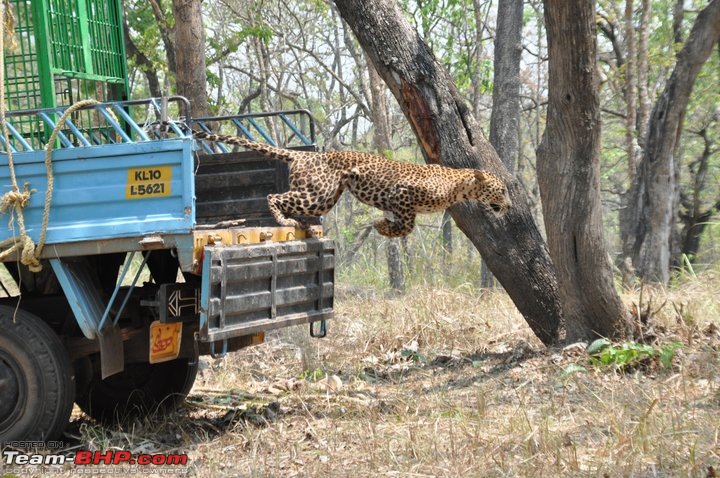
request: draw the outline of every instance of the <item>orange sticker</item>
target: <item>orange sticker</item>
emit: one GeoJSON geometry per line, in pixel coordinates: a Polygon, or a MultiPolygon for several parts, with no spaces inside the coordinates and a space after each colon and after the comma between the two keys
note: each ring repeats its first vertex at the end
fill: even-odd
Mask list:
{"type": "Polygon", "coordinates": [[[158,363],[172,360],[178,357],[180,350],[182,331],[182,322],[162,323],[159,321],[153,321],[150,326],[150,338],[149,363],[158,363]]]}

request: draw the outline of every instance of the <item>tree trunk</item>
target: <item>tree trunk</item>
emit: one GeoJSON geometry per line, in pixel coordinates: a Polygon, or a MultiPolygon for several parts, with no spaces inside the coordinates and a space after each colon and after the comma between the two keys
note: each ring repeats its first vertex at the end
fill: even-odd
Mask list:
{"type": "Polygon", "coordinates": [[[651,105],[648,93],[648,56],[650,7],[650,0],[641,0],[641,18],[638,32],[637,73],[638,100],[637,111],[637,127],[638,133],[637,138],[640,147],[644,150],[651,105]]]}
{"type": "Polygon", "coordinates": [[[628,175],[631,181],[635,176],[637,165],[637,157],[639,150],[635,134],[636,128],[637,114],[635,104],[635,72],[636,59],[634,15],[634,0],[626,0],[625,9],[625,30],[626,62],[624,66],[625,70],[625,93],[626,109],[625,134],[628,175]]]}
{"type": "Polygon", "coordinates": [[[568,340],[590,339],[597,336],[624,337],[628,330],[627,311],[614,288],[612,268],[604,241],[600,197],[600,114],[596,60],[595,2],[568,2],[564,0],[544,0],[544,11],[549,57],[549,98],[546,129],[537,151],[537,170],[549,249],[558,273],[560,296],[562,302],[568,340]]]}
{"type": "Polygon", "coordinates": [[[621,216],[624,254],[632,258],[632,263],[640,278],[646,281],[665,284],[669,281],[671,231],[678,214],[675,198],[676,186],[676,150],[686,110],[695,80],[701,68],[720,39],[720,0],[714,0],[698,14],[689,37],[679,54],[674,69],[654,107],[650,118],[643,156],[638,168],[638,173],[628,194],[628,203],[621,216]]]}
{"type": "Polygon", "coordinates": [[[497,25],[494,43],[494,77],[489,139],[508,171],[513,175],[519,149],[520,95],[520,64],[522,52],[522,34],[523,0],[499,0],[497,25]]]}
{"type": "MultiPolygon", "coordinates": [[[[520,65],[522,50],[522,34],[523,0],[500,0],[498,4],[497,24],[494,42],[494,75],[489,139],[509,173],[513,175],[519,150],[520,92],[520,65]]],[[[481,275],[481,287],[494,287],[495,281],[485,262],[483,260],[481,275]]]]}
{"type": "Polygon", "coordinates": [[[174,20],[175,45],[179,45],[175,53],[176,68],[177,94],[184,96],[190,100],[192,113],[194,117],[208,116],[208,99],[206,87],[207,83],[205,64],[205,39],[201,9],[201,0],[173,0],[172,4],[174,20]]]}
{"type": "MultiPolygon", "coordinates": [[[[392,151],[390,128],[389,109],[385,90],[385,86],[373,65],[368,62],[369,84],[371,99],[371,108],[374,131],[374,144],[379,154],[385,155],[392,151]]],[[[399,239],[395,238],[381,238],[386,244],[386,254],[390,288],[399,291],[405,291],[405,281],[400,252],[399,239]]]]}
{"type": "Polygon", "coordinates": [[[676,265],[681,265],[683,255],[693,261],[699,249],[701,235],[716,211],[720,211],[720,197],[716,198],[716,203],[703,210],[701,195],[706,189],[708,178],[708,173],[710,158],[714,151],[711,138],[708,132],[708,126],[697,133],[704,139],[704,148],[700,156],[690,164],[690,171],[693,175],[692,189],[689,197],[681,193],[681,203],[685,209],[680,214],[680,220],[683,226],[680,235],[680,257],[675,258],[676,265]]]}
{"type": "Polygon", "coordinates": [[[149,0],[154,16],[156,20],[165,51],[166,55],[168,68],[172,73],[176,73],[177,69],[176,56],[176,46],[174,33],[166,17],[162,7],[158,0],[149,0]]]}
{"type": "Polygon", "coordinates": [[[538,337],[546,344],[558,342],[561,312],[555,272],[542,239],[534,223],[521,188],[501,163],[495,151],[482,134],[479,126],[447,74],[392,0],[335,0],[338,9],[398,101],[415,132],[427,162],[457,167],[482,167],[496,173],[506,181],[514,205],[500,220],[476,203],[462,203],[451,208],[451,213],[459,228],[470,238],[538,337]]]}
{"type": "Polygon", "coordinates": [[[448,265],[450,261],[450,257],[453,253],[452,223],[450,214],[447,210],[443,212],[441,229],[442,231],[443,260],[444,265],[448,265]]]}

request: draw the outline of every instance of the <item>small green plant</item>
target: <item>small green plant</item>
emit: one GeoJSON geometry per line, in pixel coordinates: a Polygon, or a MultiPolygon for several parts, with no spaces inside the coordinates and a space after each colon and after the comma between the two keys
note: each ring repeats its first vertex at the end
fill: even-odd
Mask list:
{"type": "Polygon", "coordinates": [[[299,379],[301,380],[314,381],[318,381],[324,378],[326,374],[322,369],[308,370],[306,369],[300,374],[299,379]]]}
{"type": "Polygon", "coordinates": [[[405,348],[400,351],[400,357],[401,357],[409,361],[421,363],[419,362],[423,363],[427,361],[424,355],[420,354],[417,350],[413,350],[412,348],[405,348]]]}
{"type": "Polygon", "coordinates": [[[621,370],[624,370],[649,360],[658,360],[664,368],[669,368],[676,351],[682,344],[678,342],[674,342],[660,347],[630,341],[619,344],[613,344],[609,340],[602,338],[591,343],[587,350],[592,364],[598,366],[614,366],[621,370]]]}

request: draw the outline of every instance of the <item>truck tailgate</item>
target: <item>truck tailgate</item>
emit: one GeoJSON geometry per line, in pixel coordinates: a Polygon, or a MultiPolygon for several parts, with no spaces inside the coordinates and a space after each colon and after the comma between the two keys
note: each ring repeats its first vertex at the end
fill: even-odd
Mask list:
{"type": "Polygon", "coordinates": [[[204,250],[201,295],[200,326],[200,341],[211,342],[271,329],[332,318],[334,283],[334,242],[328,239],[313,239],[304,241],[270,242],[250,245],[206,246],[204,250]]]}

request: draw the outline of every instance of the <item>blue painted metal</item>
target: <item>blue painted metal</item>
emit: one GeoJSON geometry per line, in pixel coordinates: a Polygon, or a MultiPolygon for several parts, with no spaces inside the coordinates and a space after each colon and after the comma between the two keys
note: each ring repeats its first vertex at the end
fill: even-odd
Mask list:
{"type": "MultiPolygon", "coordinates": [[[[50,118],[46,112],[40,111],[38,115],[45,123],[49,128],[50,132],[56,127],[56,123],[50,118]]],[[[68,148],[72,148],[73,146],[72,142],[65,135],[62,131],[58,131],[58,135],[57,136],[60,140],[63,147],[68,148]]]]}
{"type": "MultiPolygon", "coordinates": [[[[139,236],[160,232],[168,234],[189,233],[195,224],[193,165],[193,139],[183,138],[158,141],[57,149],[53,153],[54,186],[46,244],[139,236]],[[170,195],[138,199],[126,199],[129,168],[151,168],[155,166],[170,166],[172,173],[170,195]]],[[[36,190],[24,212],[26,228],[30,236],[37,242],[41,226],[47,182],[43,151],[14,153],[18,183],[29,182],[31,188],[36,190]]],[[[0,195],[10,190],[9,169],[0,166],[0,195]]],[[[0,227],[0,241],[13,236],[15,232],[0,227]]]]}
{"type": "Polygon", "coordinates": [[[201,336],[207,336],[209,328],[209,319],[208,314],[210,306],[211,291],[209,285],[211,282],[211,266],[212,256],[211,252],[203,255],[203,260],[201,278],[202,285],[200,294],[199,321],[199,326],[198,331],[201,336]]]}
{"type": "Polygon", "coordinates": [[[219,353],[215,351],[215,346],[216,342],[211,342],[210,345],[210,354],[212,358],[216,359],[225,357],[228,351],[228,340],[223,338],[222,343],[222,348],[220,352],[219,353]]]}
{"type": "Polygon", "coordinates": [[[279,116],[283,121],[293,132],[303,143],[305,145],[310,146],[314,144],[314,140],[307,138],[297,126],[295,123],[290,120],[286,114],[279,114],[279,116]]]}
{"type": "Polygon", "coordinates": [[[273,139],[257,121],[252,117],[248,117],[244,119],[246,119],[265,140],[269,144],[272,146],[277,146],[277,143],[273,139]]]}
{"type": "MultiPolygon", "coordinates": [[[[211,149],[190,139],[187,126],[167,120],[166,101],[148,100],[104,104],[91,107],[97,114],[74,115],[65,124],[52,154],[52,166],[55,179],[44,258],[48,258],[84,335],[88,338],[100,339],[103,377],[122,369],[122,341],[117,334],[116,322],[126,305],[147,258],[136,275],[115,316],[115,322],[108,320],[132,257],[128,261],[107,304],[96,286],[91,263],[82,256],[115,252],[139,251],[151,248],[175,249],[182,271],[197,272],[199,268],[194,255],[195,242],[194,151],[200,147],[212,152],[230,152],[223,144],[211,149]],[[132,168],[147,170],[157,167],[169,167],[172,173],[169,195],[137,199],[128,197],[127,192],[132,168]],[[141,116],[130,109],[137,106],[154,109],[157,120],[147,129],[139,126],[132,118],[141,116]]],[[[47,184],[43,146],[64,108],[9,113],[8,122],[13,139],[10,148],[22,149],[14,154],[18,183],[28,182],[35,191],[24,211],[27,232],[36,242],[40,231],[47,184]],[[12,124],[13,119],[23,115],[27,118],[12,124]]],[[[256,131],[269,144],[283,144],[290,147],[312,145],[315,141],[313,121],[307,110],[276,113],[245,115],[198,120],[195,124],[208,132],[208,122],[226,119],[229,126],[251,138],[256,131]],[[258,120],[275,115],[274,125],[279,137],[273,139],[258,120]]],[[[238,330],[223,330],[208,338],[210,302],[218,291],[209,286],[218,282],[212,278],[212,252],[206,247],[203,258],[200,306],[200,331],[212,345],[213,355],[218,341],[223,340],[221,354],[228,350],[227,338],[239,335],[238,330]]],[[[332,308],[323,306],[323,290],[331,290],[332,282],[321,280],[316,289],[320,290],[319,309],[288,314],[287,323],[304,323],[329,317],[332,308]]],[[[0,195],[9,190],[9,172],[0,151],[0,195]]],[[[179,112],[184,104],[185,117],[189,122],[191,117],[186,99],[178,98],[179,112]]],[[[241,330],[242,335],[265,329],[264,322],[254,327],[241,330]]],[[[18,232],[0,229],[0,242],[18,232]]],[[[224,301],[224,279],[219,297],[224,301]]],[[[282,245],[274,247],[284,250],[292,246],[282,245]]],[[[219,323],[220,330],[225,327],[224,318],[219,323]]],[[[285,322],[275,320],[272,328],[285,322]]],[[[296,290],[306,286],[298,282],[296,290]]],[[[244,250],[249,246],[233,246],[244,250]]],[[[290,295],[299,293],[293,289],[290,295]]]]}
{"type": "Polygon", "coordinates": [[[132,119],[125,110],[126,109],[118,105],[113,105],[112,110],[123,119],[127,125],[131,128],[134,133],[138,135],[141,140],[145,141],[149,141],[150,139],[142,128],[134,121],[132,119]]]}
{"type": "Polygon", "coordinates": [[[102,316],[100,320],[100,323],[98,328],[102,328],[105,323],[110,311],[119,291],[121,285],[128,271],[133,260],[135,255],[135,250],[127,257],[121,272],[120,276],[118,279],[115,287],[102,316]]]}
{"type": "MultiPolygon", "coordinates": [[[[113,325],[117,325],[120,318],[135,287],[142,272],[152,251],[148,251],[143,257],[143,260],[134,277],[126,294],[124,299],[119,308],[116,315],[113,325]]],[[[121,281],[119,280],[115,287],[118,288],[121,286],[121,281]]],[[[100,327],[101,331],[103,325],[101,321],[100,327]]],[[[107,305],[110,307],[110,304],[107,305]]]]}
{"type": "Polygon", "coordinates": [[[240,119],[236,118],[235,117],[232,121],[232,122],[236,127],[241,134],[245,136],[249,139],[253,141],[257,141],[254,135],[243,125],[240,119]]]}
{"type": "Polygon", "coordinates": [[[95,339],[98,335],[100,317],[102,309],[102,303],[99,294],[89,278],[83,276],[83,270],[79,267],[73,267],[73,264],[62,259],[49,259],[55,274],[72,309],[77,322],[85,337],[89,339],[95,339]]]}
{"type": "MultiPolygon", "coordinates": [[[[274,146],[281,144],[285,147],[306,146],[313,146],[315,142],[315,135],[314,122],[309,111],[305,110],[291,110],[271,113],[257,113],[238,115],[219,116],[202,118],[193,118],[190,125],[212,134],[211,124],[217,132],[223,134],[236,134],[257,142],[258,140],[253,132],[257,132],[263,141],[274,146]],[[280,118],[275,122],[275,126],[278,131],[278,137],[272,137],[264,127],[257,121],[262,118],[280,118]],[[233,126],[234,131],[229,131],[223,125],[228,122],[233,126]],[[248,122],[249,126],[245,126],[244,122],[248,122]]],[[[222,144],[216,144],[216,151],[201,141],[200,148],[211,154],[218,151],[229,152],[222,144]]]]}
{"type": "MultiPolygon", "coordinates": [[[[133,251],[126,260],[120,276],[117,281],[116,285],[103,314],[98,327],[99,331],[103,329],[115,300],[124,280],[125,276],[131,265],[135,255],[135,251],[133,251]]],[[[122,314],[142,272],[152,251],[148,251],[136,273],[126,294],[123,301],[115,314],[113,325],[117,325],[118,321],[122,314]]]]}
{"type": "MultiPolygon", "coordinates": [[[[19,141],[25,150],[31,150],[31,147],[25,140],[11,123],[7,122],[7,126],[9,131],[16,140],[19,141]]],[[[3,144],[5,143],[4,135],[1,135],[3,144]]],[[[16,151],[13,147],[12,151],[14,152],[16,151]]]]}
{"type": "Polygon", "coordinates": [[[65,125],[75,136],[81,143],[82,146],[90,146],[92,145],[88,140],[69,118],[65,121],[65,125]]]}

